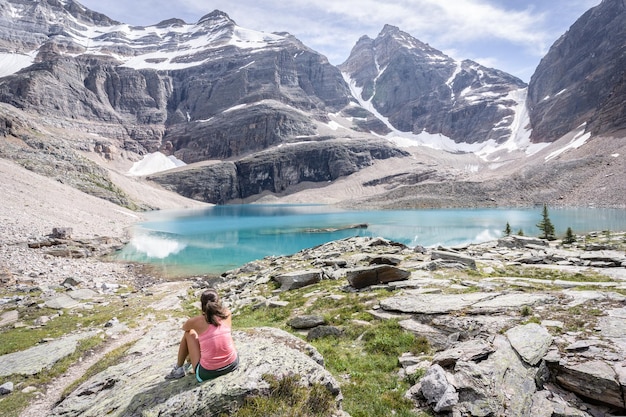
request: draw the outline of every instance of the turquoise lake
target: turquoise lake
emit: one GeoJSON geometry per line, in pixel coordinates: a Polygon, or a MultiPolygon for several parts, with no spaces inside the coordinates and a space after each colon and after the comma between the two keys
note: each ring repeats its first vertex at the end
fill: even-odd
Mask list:
{"type": "MultiPolygon", "coordinates": [[[[451,246],[489,241],[502,236],[507,221],[515,235],[521,229],[526,236],[537,236],[541,233],[535,225],[541,221],[542,208],[522,209],[442,209],[371,211],[349,211],[322,205],[231,205],[212,207],[200,210],[162,211],[147,213],[147,221],[136,225],[131,242],[119,253],[119,259],[161,266],[167,275],[217,274],[237,267],[249,261],[272,255],[287,255],[330,241],[353,236],[379,236],[411,246],[421,245],[427,247],[438,245],[451,246]],[[365,223],[367,228],[350,228],[365,223]]],[[[555,227],[557,237],[562,237],[569,226],[577,235],[592,231],[626,231],[626,210],[581,208],[577,209],[549,209],[549,217],[555,227]]]]}

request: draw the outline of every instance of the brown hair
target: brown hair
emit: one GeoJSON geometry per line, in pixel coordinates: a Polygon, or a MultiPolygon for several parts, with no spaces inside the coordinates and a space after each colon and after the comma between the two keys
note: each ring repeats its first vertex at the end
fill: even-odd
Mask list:
{"type": "Polygon", "coordinates": [[[202,294],[200,299],[201,303],[201,308],[204,316],[207,322],[216,326],[220,325],[218,319],[226,319],[230,314],[228,310],[224,307],[222,305],[217,292],[215,289],[206,289],[202,294]]]}

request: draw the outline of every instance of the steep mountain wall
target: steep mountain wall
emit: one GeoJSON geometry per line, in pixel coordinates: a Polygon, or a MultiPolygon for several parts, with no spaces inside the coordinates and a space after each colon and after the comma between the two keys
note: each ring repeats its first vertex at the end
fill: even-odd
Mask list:
{"type": "Polygon", "coordinates": [[[433,134],[439,133],[457,142],[473,143],[491,140],[502,143],[511,137],[515,108],[519,103],[509,93],[527,87],[522,81],[501,71],[484,67],[469,60],[458,62],[395,27],[386,25],[375,40],[364,35],[357,43],[347,61],[339,66],[358,90],[360,100],[368,102],[398,130],[417,134],[423,131],[433,134]]]}
{"type": "MultiPolygon", "coordinates": [[[[79,153],[92,153],[96,159],[126,165],[157,149],[195,166],[152,178],[187,196],[218,203],[254,198],[257,193],[284,193],[300,182],[327,182],[357,172],[378,159],[410,155],[397,147],[410,145],[411,158],[363,181],[374,184],[385,184],[385,191],[407,186],[424,171],[414,161],[430,162],[425,148],[443,150],[428,171],[433,173],[425,187],[438,199],[438,183],[475,184],[479,181],[505,178],[531,164],[530,128],[533,142],[553,142],[572,149],[556,139],[581,138],[576,130],[586,125],[585,146],[577,153],[581,161],[594,154],[615,172],[622,166],[616,155],[623,155],[619,143],[597,139],[599,135],[618,136],[626,129],[626,77],[625,0],[605,0],[580,18],[552,47],[527,86],[515,77],[468,60],[457,61],[394,26],[386,25],[376,39],[360,38],[346,62],[338,67],[287,33],[261,33],[240,27],[221,11],[210,12],[193,25],[174,18],[149,27],[130,26],[110,19],[71,0],[0,0],[0,58],[12,64],[0,67],[0,134],[11,139],[2,145],[2,155],[61,180],[58,167],[79,166],[78,173],[67,174],[80,188],[115,201],[120,199],[105,171],[84,168],[79,153]],[[15,128],[18,113],[38,121],[32,131],[15,128]],[[456,153],[475,153],[477,163],[466,164],[456,153]],[[404,181],[384,182],[391,171],[404,181]]],[[[581,165],[566,163],[574,151],[551,149],[533,164],[559,173],[567,167],[582,171],[581,165]]],[[[469,205],[463,195],[481,196],[471,204],[492,204],[494,191],[474,194],[462,185],[463,193],[448,204],[469,205]]],[[[406,190],[401,193],[404,206],[421,206],[429,199],[406,190]]],[[[545,187],[538,177],[521,175],[521,188],[545,187]]],[[[564,181],[577,178],[576,171],[562,174],[564,181]]],[[[576,194],[588,199],[597,192],[576,194]]],[[[588,188],[598,189],[598,178],[588,188]]],[[[537,191],[538,199],[550,193],[537,191]]]]}
{"type": "Polygon", "coordinates": [[[551,142],[568,132],[583,124],[595,121],[593,130],[596,134],[613,132],[626,127],[626,121],[624,91],[624,74],[626,70],[626,0],[604,0],[601,4],[591,9],[578,19],[563,36],[557,40],[540,63],[532,77],[529,85],[528,100],[529,114],[533,129],[532,138],[534,142],[551,142]]]}
{"type": "Polygon", "coordinates": [[[407,156],[409,154],[399,150],[382,141],[361,141],[357,142],[332,140],[307,142],[296,146],[287,146],[274,150],[262,152],[232,162],[227,161],[161,173],[148,177],[166,188],[184,196],[209,203],[223,204],[230,201],[244,199],[264,192],[281,193],[302,182],[328,182],[354,173],[361,169],[370,165],[376,160],[407,156]]]}

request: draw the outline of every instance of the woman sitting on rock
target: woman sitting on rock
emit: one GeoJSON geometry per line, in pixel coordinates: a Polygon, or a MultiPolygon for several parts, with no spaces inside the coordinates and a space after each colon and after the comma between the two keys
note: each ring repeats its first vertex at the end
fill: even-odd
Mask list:
{"type": "Polygon", "coordinates": [[[186,375],[186,369],[185,362],[188,357],[195,372],[197,380],[201,382],[215,378],[237,369],[239,363],[238,356],[231,334],[231,312],[222,305],[216,290],[207,288],[200,297],[202,314],[188,319],[184,324],[182,328],[185,332],[180,343],[177,360],[177,364],[171,372],[164,378],[169,379],[181,378],[186,375]]]}

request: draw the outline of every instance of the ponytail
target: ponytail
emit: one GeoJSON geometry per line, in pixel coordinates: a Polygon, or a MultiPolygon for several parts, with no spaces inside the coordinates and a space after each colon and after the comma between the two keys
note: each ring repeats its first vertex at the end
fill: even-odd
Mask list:
{"type": "Polygon", "coordinates": [[[204,291],[201,296],[201,306],[202,312],[207,322],[216,326],[221,325],[218,319],[226,319],[229,315],[228,310],[221,305],[221,301],[218,294],[216,290],[211,288],[204,291]]]}

